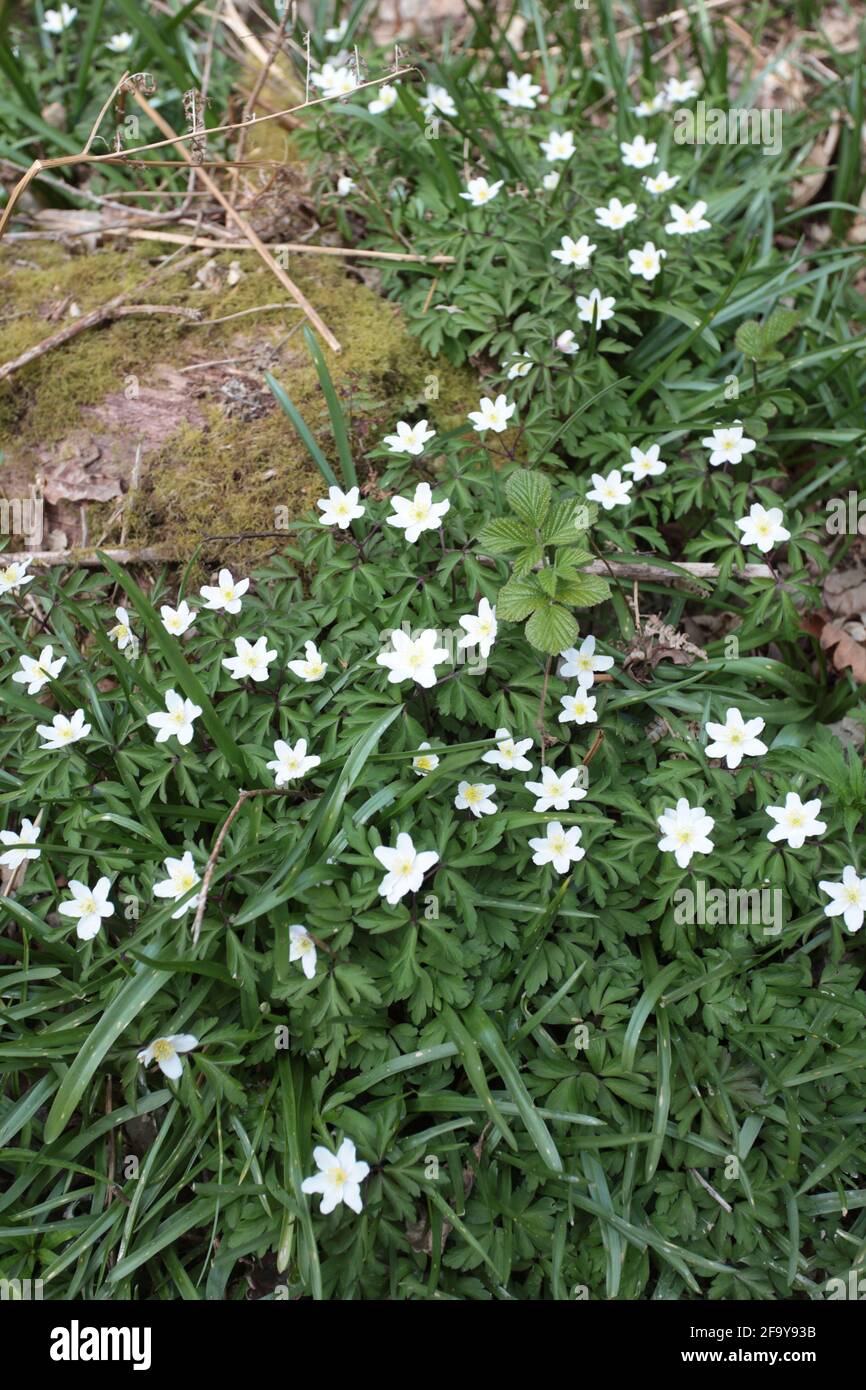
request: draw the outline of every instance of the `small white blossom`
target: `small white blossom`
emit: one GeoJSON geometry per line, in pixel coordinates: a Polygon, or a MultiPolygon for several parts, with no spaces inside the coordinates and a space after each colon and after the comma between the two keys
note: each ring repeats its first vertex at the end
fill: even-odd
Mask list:
{"type": "MultiPolygon", "coordinates": [[[[154,884],[153,893],[156,898],[178,901],[201,881],[195,867],[191,851],[185,851],[181,858],[167,856],[163,862],[167,878],[154,884]]],[[[172,920],[177,920],[198,906],[199,895],[195,894],[181,905],[172,915],[172,920]]]]}
{"type": "Polygon", "coordinates": [[[398,422],[396,428],[396,434],[384,437],[384,442],[392,452],[418,455],[422,453],[425,445],[437,432],[428,428],[428,421],[424,419],[411,426],[402,420],[398,422]]]}
{"type": "Polygon", "coordinates": [[[446,499],[434,503],[430,483],[422,482],[417,484],[413,498],[409,499],[397,496],[390,499],[394,514],[386,518],[387,524],[404,531],[406,540],[410,543],[415,543],[424,531],[439,529],[443,518],[450,509],[450,502],[446,499]]]}
{"type": "Polygon", "coordinates": [[[561,176],[558,170],[552,170],[545,174],[542,179],[543,188],[548,191],[552,191],[556,189],[560,181],[561,176]]]}
{"type": "Polygon", "coordinates": [[[128,51],[132,46],[134,42],[134,35],[126,31],[122,32],[112,35],[105,45],[111,52],[119,54],[128,51]]]}
{"type": "Polygon", "coordinates": [[[496,96],[513,108],[524,109],[535,109],[537,104],[535,99],[541,92],[541,86],[533,84],[531,74],[525,73],[519,76],[514,72],[507,72],[506,77],[506,88],[494,89],[496,96]]]}
{"type": "Polygon", "coordinates": [[[337,67],[330,63],[325,63],[319,73],[312,73],[310,79],[313,85],[320,89],[324,97],[329,98],[343,97],[349,95],[358,85],[355,69],[350,66],[341,66],[337,67]]]}
{"type": "Polygon", "coordinates": [[[648,282],[653,280],[660,272],[662,259],[666,257],[667,253],[664,249],[657,249],[651,241],[647,241],[641,249],[634,248],[628,250],[629,263],[629,273],[641,277],[648,282]]]}
{"type": "Polygon", "coordinates": [[[379,887],[379,892],[390,905],[394,905],[409,892],[418,892],[425,875],[439,860],[438,853],[431,851],[416,851],[411,837],[405,831],[397,835],[396,846],[392,848],[384,845],[376,847],[373,852],[386,871],[379,887]]]}
{"type": "Polygon", "coordinates": [[[767,747],[757,736],[764,728],[765,721],[760,716],[745,722],[739,709],[734,707],[727,709],[724,725],[707,721],[706,730],[711,741],[706,748],[707,757],[724,758],[729,769],[736,769],[744,756],[761,756],[767,752],[767,747]]]}
{"type": "Polygon", "coordinates": [[[508,428],[508,421],[514,413],[516,408],[515,403],[509,403],[505,395],[500,393],[493,401],[489,398],[481,398],[478,411],[468,413],[468,418],[473,424],[473,428],[480,433],[489,429],[497,433],[501,433],[508,428]]]}
{"type": "Polygon", "coordinates": [[[736,525],[743,533],[741,544],[746,545],[755,545],[764,555],[781,542],[790,540],[792,534],[783,526],[783,511],[779,508],[765,509],[760,503],[753,503],[748,515],[736,521],[736,525]]]}
{"type": "Polygon", "coordinates": [[[198,1040],[194,1035],[179,1034],[160,1037],[137,1054],[137,1060],[145,1066],[156,1061],[163,1074],[171,1080],[178,1081],[182,1074],[181,1054],[191,1051],[198,1046],[198,1040]]]}
{"type": "Polygon", "coordinates": [[[307,741],[301,737],[294,746],[283,740],[276,740],[273,746],[275,758],[266,764],[267,768],[275,773],[275,786],[281,787],[293,780],[301,778],[321,763],[320,756],[307,754],[307,741]]]}
{"type": "Polygon", "coordinates": [[[546,141],[541,141],[541,148],[548,162],[552,162],[570,159],[575,150],[573,133],[569,131],[564,132],[552,131],[546,141]]]}
{"type": "Polygon", "coordinates": [[[315,942],[306,927],[300,924],[294,924],[289,927],[290,946],[289,957],[290,962],[300,961],[303,972],[307,979],[312,979],[315,975],[317,959],[317,950],[315,942]]]}
{"type": "Polygon", "coordinates": [[[455,809],[468,809],[476,819],[484,815],[495,814],[498,808],[491,798],[496,789],[494,784],[472,783],[461,781],[454,801],[455,809]]]}
{"type": "Polygon", "coordinates": [[[482,597],[480,601],[477,615],[472,614],[460,616],[458,620],[461,627],[465,629],[466,635],[460,639],[458,645],[459,649],[478,647],[481,658],[486,659],[489,655],[497,635],[496,608],[492,607],[487,599],[482,597]]]}
{"type": "Polygon", "coordinates": [[[824,880],[819,882],[819,888],[830,896],[831,900],[824,908],[825,915],[831,917],[842,915],[846,928],[853,933],[862,928],[866,911],[866,877],[859,878],[853,865],[849,865],[844,868],[841,882],[837,883],[824,880]]]}
{"type": "MultiPolygon", "coordinates": [[[[514,353],[510,355],[517,359],[512,364],[507,371],[507,379],[512,380],[524,377],[530,372],[533,364],[531,357],[525,353],[514,353]]],[[[503,362],[503,370],[505,365],[503,362]]]]}
{"type": "Polygon", "coordinates": [[[402,630],[394,630],[391,635],[392,650],[381,653],[376,659],[378,664],[389,669],[388,682],[394,684],[411,679],[426,689],[436,684],[435,666],[447,661],[448,653],[445,648],[437,646],[439,635],[435,629],[426,629],[415,639],[402,630]]]}
{"type": "Polygon", "coordinates": [[[419,98],[419,103],[426,116],[429,118],[435,110],[447,117],[456,117],[457,111],[453,99],[444,87],[434,84],[428,83],[426,96],[419,98]]]}
{"type": "Polygon", "coordinates": [[[587,690],[592,687],[597,673],[604,673],[614,666],[614,658],[596,652],[596,640],[593,634],[588,634],[584,639],[579,649],[573,647],[565,650],[560,654],[563,660],[558,674],[563,679],[577,678],[581,690],[587,690]]]}
{"type": "Polygon", "coordinates": [[[277,650],[268,648],[268,640],[266,636],[262,636],[253,643],[242,637],[235,638],[235,656],[222,659],[221,664],[235,680],[249,679],[256,682],[260,682],[268,678],[269,666],[277,657],[277,650]]]}
{"type": "Polygon", "coordinates": [[[564,234],[561,239],[561,247],[551,252],[552,257],[563,264],[579,269],[585,268],[589,265],[591,256],[596,248],[595,244],[591,244],[587,236],[583,235],[576,241],[564,234]]]}
{"type": "Polygon", "coordinates": [[[739,464],[745,455],[756,449],[756,441],[744,436],[743,427],[736,421],[731,427],[715,427],[712,436],[701,439],[701,445],[711,451],[709,462],[711,466],[719,466],[725,463],[739,464]]]}
{"type": "Polygon", "coordinates": [[[591,475],[593,488],[586,493],[587,500],[597,502],[607,511],[619,505],[627,505],[632,500],[629,495],[634,485],[632,480],[624,480],[619,470],[612,470],[607,477],[600,475],[591,475]]]}
{"type": "Polygon", "coordinates": [[[664,94],[666,101],[670,104],[687,101],[697,96],[698,89],[694,82],[690,79],[681,80],[676,78],[670,78],[666,84],[664,94]]]}
{"type": "Polygon", "coordinates": [[[666,471],[666,463],[659,458],[660,448],[656,443],[645,450],[633,446],[630,451],[631,462],[624,466],[624,471],[632,473],[635,480],[653,476],[659,476],[666,471]]]}
{"type": "Polygon", "coordinates": [[[20,562],[13,562],[2,567],[2,557],[0,557],[0,595],[10,592],[16,592],[19,587],[32,581],[34,576],[27,573],[27,567],[30,561],[20,562]]]}
{"type": "MultiPolygon", "coordinates": [[[[40,827],[28,818],[23,818],[19,832],[7,830],[0,831],[0,842],[5,846],[35,846],[41,832],[40,827]]],[[[0,867],[14,872],[24,861],[39,859],[41,853],[40,848],[21,848],[7,849],[0,857],[0,867]]]]}
{"type": "Polygon", "coordinates": [[[37,732],[44,740],[40,747],[44,749],[57,750],[68,746],[89,734],[92,726],[84,722],[85,718],[83,709],[77,709],[70,719],[61,714],[54,715],[51,725],[37,725],[37,732]]]}
{"type": "Polygon", "coordinates": [[[20,657],[21,670],[12,674],[12,681],[18,683],[27,684],[27,695],[35,695],[51,680],[56,679],[66,663],[66,656],[53,659],[53,646],[47,645],[41,651],[37,659],[24,655],[20,657]]]}
{"type": "Polygon", "coordinates": [[[622,155],[622,162],[625,167],[642,168],[647,167],[655,162],[657,146],[655,142],[647,142],[643,135],[638,134],[632,142],[620,141],[620,148],[622,155]]]}
{"type": "Polygon", "coordinates": [[[558,722],[565,723],[573,722],[580,725],[597,722],[596,697],[589,695],[580,687],[574,694],[560,697],[562,711],[558,717],[558,722]]]}
{"type": "Polygon", "coordinates": [[[425,776],[439,765],[440,760],[437,754],[426,752],[431,746],[429,742],[422,742],[418,745],[419,751],[412,759],[412,770],[419,776],[425,776]]]}
{"type": "Polygon", "coordinates": [[[77,8],[72,7],[64,0],[59,9],[46,9],[41,27],[47,34],[59,35],[75,21],[78,12],[77,8]]]}
{"type": "Polygon", "coordinates": [[[165,698],[166,710],[152,713],[147,716],[148,725],[157,730],[155,742],[162,743],[174,736],[183,747],[191,742],[194,731],[194,721],[202,713],[202,709],[190,700],[182,697],[172,689],[166,692],[165,698]]]}
{"type": "Polygon", "coordinates": [[[231,614],[235,614],[241,611],[243,595],[247,592],[251,581],[247,578],[236,582],[228,569],[223,568],[219,571],[218,586],[202,586],[200,590],[201,597],[205,600],[205,607],[212,611],[225,611],[231,614]]]}
{"type": "Polygon", "coordinates": [[[555,345],[557,349],[568,355],[574,355],[578,353],[580,349],[579,345],[575,340],[575,335],[573,330],[568,329],[560,333],[555,340],[555,345]]]}
{"type": "Polygon", "coordinates": [[[375,115],[384,113],[393,107],[398,98],[397,84],[384,83],[379,87],[377,95],[370,102],[368,108],[369,112],[375,115]]]}
{"type": "Polygon", "coordinates": [[[559,821],[548,822],[545,838],[530,838],[529,845],[534,850],[533,861],[536,865],[552,864],[555,871],[561,874],[569,872],[572,862],[577,862],[585,856],[585,850],[579,846],[582,835],[581,827],[575,826],[565,831],[559,821]]]}
{"type": "Polygon", "coordinates": [[[186,600],[182,600],[176,609],[168,605],[162,605],[160,609],[161,622],[166,631],[175,636],[181,636],[189,629],[196,617],[196,610],[191,610],[186,600]]]}
{"type": "Polygon", "coordinates": [[[665,108],[665,97],[663,92],[654,94],[652,98],[643,99],[635,106],[631,108],[632,113],[640,118],[646,118],[658,113],[665,108]]]}
{"type": "Polygon", "coordinates": [[[502,179],[491,184],[485,177],[480,176],[468,181],[467,186],[467,191],[459,194],[461,198],[470,202],[472,206],[479,207],[488,203],[496,197],[503,184],[502,179]]]}
{"type": "Polygon", "coordinates": [[[344,19],[335,26],[332,26],[326,29],[324,33],[325,42],[330,43],[340,43],[345,36],[348,26],[348,19],[344,19]]]}
{"type": "Polygon", "coordinates": [[[616,299],[612,296],[603,296],[598,288],[593,288],[588,296],[576,295],[576,303],[579,310],[578,317],[579,321],[591,324],[594,320],[599,325],[613,318],[616,299]]]}
{"type": "Polygon", "coordinates": [[[482,756],[482,761],[498,767],[502,770],[529,771],[533,765],[524,755],[533,745],[533,738],[528,738],[516,742],[505,727],[496,730],[496,747],[485,752],[482,756]]]}
{"type": "Polygon", "coordinates": [[[765,808],[768,815],[776,822],[767,835],[767,839],[774,843],[783,840],[793,849],[800,849],[808,836],[822,836],[827,828],[825,823],[817,819],[821,806],[820,798],[803,803],[797,793],[788,792],[783,806],[765,808]]]}
{"type": "Polygon", "coordinates": [[[114,913],[114,904],[109,901],[110,881],[109,877],[101,877],[92,890],[85,884],[77,880],[70,880],[67,886],[73,897],[59,904],[58,909],[60,914],[76,920],[76,933],[80,940],[90,940],[99,932],[103,919],[111,917],[114,913]]]}
{"type": "Polygon", "coordinates": [[[595,209],[595,216],[598,223],[605,228],[615,230],[623,228],[636,218],[637,214],[635,203],[622,204],[618,197],[612,197],[606,207],[599,207],[595,209]]]}
{"type": "Polygon", "coordinates": [[[358,1215],[362,1209],[360,1184],[369,1174],[369,1164],[357,1160],[355,1147],[351,1140],[345,1139],[335,1155],[321,1145],[313,1149],[313,1157],[319,1170],[316,1174],[303,1180],[301,1189],[308,1194],[321,1194],[320,1214],[329,1215],[339,1204],[344,1203],[358,1215]]]}
{"type": "Polygon", "coordinates": [[[337,178],[336,191],[338,196],[345,197],[355,190],[357,186],[356,182],[349,176],[342,175],[337,178]]]}
{"type": "Polygon", "coordinates": [[[644,176],[641,181],[650,194],[655,197],[663,194],[673,189],[680,180],[680,175],[671,175],[666,171],[661,171],[657,174],[644,176]]]}
{"type": "Polygon", "coordinates": [[[685,797],[680,797],[675,808],[668,808],[656,819],[662,835],[657,847],[663,852],[673,853],[680,868],[686,868],[694,854],[710,854],[715,847],[708,837],[715,823],[713,818],[706,815],[703,807],[691,807],[685,797]]]}
{"type": "Polygon", "coordinates": [[[670,211],[672,220],[665,224],[665,232],[670,235],[688,235],[710,229],[712,224],[703,216],[708,205],[703,201],[698,201],[688,211],[676,204],[671,204],[670,211]]]}
{"type": "Polygon", "coordinates": [[[123,651],[131,644],[135,645],[136,639],[127,610],[123,607],[118,607],[115,611],[116,625],[108,631],[109,639],[116,643],[119,651],[123,651]]]}
{"type": "Polygon", "coordinates": [[[582,773],[582,768],[578,767],[569,768],[558,774],[548,766],[541,766],[541,782],[528,782],[524,784],[527,790],[537,798],[533,810],[538,813],[543,813],[553,809],[563,811],[568,810],[572,800],[580,800],[586,796],[586,789],[578,783],[582,773]]]}
{"type": "Polygon", "coordinates": [[[322,679],[328,668],[328,664],[324,662],[315,643],[308,640],[305,644],[305,656],[303,660],[298,659],[287,663],[288,669],[299,678],[307,682],[314,682],[322,679]]]}
{"type": "Polygon", "coordinates": [[[318,499],[316,504],[322,511],[322,515],[319,519],[321,525],[335,525],[344,530],[348,528],[352,521],[364,515],[365,507],[359,503],[359,487],[352,487],[347,493],[332,485],[328,490],[328,499],[318,499]]]}

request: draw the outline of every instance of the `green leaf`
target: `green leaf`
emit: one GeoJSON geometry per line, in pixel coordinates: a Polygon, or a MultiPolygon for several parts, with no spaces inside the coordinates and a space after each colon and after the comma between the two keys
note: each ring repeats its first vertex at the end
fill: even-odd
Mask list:
{"type": "Polygon", "coordinates": [[[533,543],[535,539],[533,532],[526,524],[512,517],[494,519],[481,528],[477,541],[477,549],[492,554],[505,554],[533,543]]]}
{"type": "Polygon", "coordinates": [[[549,509],[551,494],[551,486],[549,480],[538,471],[517,470],[510,475],[506,487],[506,493],[510,506],[523,520],[533,527],[541,527],[549,509]]]}
{"type": "Polygon", "coordinates": [[[735,344],[738,350],[746,357],[755,361],[760,360],[764,349],[764,344],[760,324],[755,320],[747,320],[736,329],[735,344]]]}
{"type": "Polygon", "coordinates": [[[556,596],[560,601],[578,607],[589,607],[604,601],[610,597],[610,587],[608,581],[601,576],[582,573],[577,573],[572,576],[560,578],[556,596]]]}
{"type": "Polygon", "coordinates": [[[580,540],[581,532],[587,529],[585,504],[577,499],[569,499],[553,505],[547,515],[542,528],[541,537],[544,544],[557,546],[573,544],[580,540]]]}
{"type": "Polygon", "coordinates": [[[265,379],[274,396],[293,425],[328,486],[339,487],[339,482],[336,475],[300,413],[284,389],[269,372],[265,372],[265,379]]]}
{"type": "Polygon", "coordinates": [[[572,645],[578,634],[578,625],[572,614],[559,604],[548,602],[533,613],[526,625],[525,633],[527,638],[533,646],[549,654],[555,655],[572,645]]]}
{"type": "Polygon", "coordinates": [[[563,1164],[555,1144],[542,1118],[539,1114],[513,1060],[508,1052],[494,1023],[479,1005],[472,1003],[464,1013],[466,1029],[484,1050],[496,1067],[540,1156],[546,1165],[555,1172],[563,1172],[563,1164]]]}
{"type": "Polygon", "coordinates": [[[321,387],[325,398],[341,464],[345,489],[358,486],[358,481],[343,411],[335,389],[322,351],[315,337],[307,326],[304,326],[304,335],[315,364],[321,387]]]}
{"type": "Polygon", "coordinates": [[[530,579],[515,576],[510,579],[499,592],[496,604],[497,618],[506,621],[514,622],[523,621],[543,601],[544,595],[534,578],[530,579]]]}
{"type": "Polygon", "coordinates": [[[763,327],[762,332],[763,340],[768,347],[772,347],[795,328],[800,322],[801,316],[797,311],[782,307],[778,307],[771,312],[763,327]]]}

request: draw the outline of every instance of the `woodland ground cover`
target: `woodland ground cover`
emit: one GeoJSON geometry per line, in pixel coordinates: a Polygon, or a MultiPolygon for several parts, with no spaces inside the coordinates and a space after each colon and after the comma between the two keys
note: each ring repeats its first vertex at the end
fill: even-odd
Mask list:
{"type": "MultiPolygon", "coordinates": [[[[366,7],[316,14],[311,82],[328,100],[308,113],[300,145],[314,164],[320,207],[344,242],[453,260],[403,263],[381,277],[430,357],[431,403],[440,357],[478,373],[478,404],[456,428],[441,428],[419,407],[372,439],[358,430],[333,360],[303,331],[329,423],[313,429],[274,371],[266,384],[321,477],[321,499],[250,574],[209,543],[187,567],[0,568],[4,911],[0,1235],[4,1277],[42,1277],[48,1297],[426,1299],[823,1298],[864,1251],[863,917],[866,907],[863,649],[855,623],[837,626],[827,597],[863,584],[857,497],[864,456],[862,254],[852,236],[861,196],[862,41],[787,124],[777,157],[755,144],[679,144],[674,112],[756,102],[762,72],[744,72],[721,19],[690,26],[671,71],[664,25],[617,43],[614,10],[528,5],[504,16],[484,7],[397,82],[366,30],[366,7]],[[799,210],[788,199],[839,105],[850,113],[820,185],[799,210]]],[[[130,34],[164,68],[202,60],[179,15],[130,34]]],[[[101,37],[102,6],[82,7],[47,44],[63,92],[72,79],[60,65],[77,22],[101,37]]],[[[5,118],[33,128],[35,116],[17,87],[5,118]]]]}

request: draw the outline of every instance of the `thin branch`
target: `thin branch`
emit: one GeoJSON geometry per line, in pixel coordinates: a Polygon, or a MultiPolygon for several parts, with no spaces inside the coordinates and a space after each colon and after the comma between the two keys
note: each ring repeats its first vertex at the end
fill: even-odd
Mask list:
{"type": "Polygon", "coordinates": [[[284,794],[297,789],[289,788],[274,788],[262,789],[240,790],[238,798],[220,829],[202,878],[196,913],[192,927],[192,941],[194,945],[198,942],[211,882],[218,858],[229,828],[245,803],[255,797],[284,794]]]}

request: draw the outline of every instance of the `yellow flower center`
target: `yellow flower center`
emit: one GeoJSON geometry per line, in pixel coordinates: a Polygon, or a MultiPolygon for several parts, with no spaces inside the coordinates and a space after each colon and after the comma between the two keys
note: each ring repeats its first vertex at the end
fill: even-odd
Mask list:
{"type": "Polygon", "coordinates": [[[159,1039],[153,1045],[153,1057],[159,1062],[168,1060],[175,1055],[175,1047],[166,1039],[159,1039]]]}

